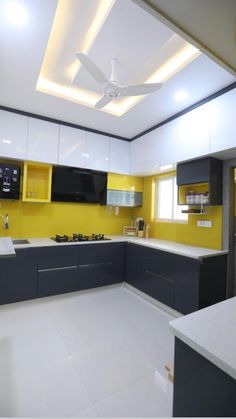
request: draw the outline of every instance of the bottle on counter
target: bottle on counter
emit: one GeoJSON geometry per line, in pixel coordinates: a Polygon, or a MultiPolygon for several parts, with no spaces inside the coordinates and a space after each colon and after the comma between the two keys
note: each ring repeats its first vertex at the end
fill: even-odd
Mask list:
{"type": "Polygon", "coordinates": [[[144,220],[142,219],[139,220],[138,229],[138,237],[143,238],[144,236],[144,220]]]}
{"type": "Polygon", "coordinates": [[[145,229],[145,238],[148,239],[149,237],[149,228],[150,228],[149,224],[146,224],[145,229]]]}

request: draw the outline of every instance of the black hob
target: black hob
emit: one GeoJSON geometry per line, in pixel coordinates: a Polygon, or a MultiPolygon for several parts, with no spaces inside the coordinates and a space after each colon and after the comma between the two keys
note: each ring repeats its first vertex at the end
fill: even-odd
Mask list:
{"type": "Polygon", "coordinates": [[[58,233],[55,237],[51,237],[51,239],[59,243],[74,242],[94,241],[98,241],[109,240],[111,239],[104,237],[104,234],[97,234],[93,233],[91,236],[80,234],[82,233],[75,233],[71,236],[65,235],[58,235],[58,233]]]}

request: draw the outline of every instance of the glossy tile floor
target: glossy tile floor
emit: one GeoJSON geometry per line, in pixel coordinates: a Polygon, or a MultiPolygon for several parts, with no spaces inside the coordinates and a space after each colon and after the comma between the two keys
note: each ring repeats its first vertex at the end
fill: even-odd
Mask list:
{"type": "Polygon", "coordinates": [[[167,379],[167,373],[164,367],[167,362],[173,362],[174,339],[169,331],[168,322],[173,318],[121,285],[78,293],[74,293],[26,302],[7,305],[0,308],[0,416],[47,417],[91,417],[171,416],[172,408],[172,385],[167,379]]]}

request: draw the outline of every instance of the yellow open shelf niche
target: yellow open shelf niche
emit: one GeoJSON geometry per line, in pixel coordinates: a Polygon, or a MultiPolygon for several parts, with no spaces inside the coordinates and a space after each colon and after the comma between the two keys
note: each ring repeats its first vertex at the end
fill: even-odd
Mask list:
{"type": "MultiPolygon", "coordinates": [[[[179,186],[178,189],[178,203],[181,205],[192,205],[186,203],[186,195],[189,191],[193,191],[196,193],[205,193],[209,191],[209,184],[207,183],[198,183],[200,184],[183,185],[179,186]]],[[[192,204],[195,205],[197,204],[192,204]]]]}
{"type": "Polygon", "coordinates": [[[46,203],[51,202],[51,194],[52,172],[52,166],[50,165],[43,164],[31,162],[25,162],[24,165],[23,180],[22,201],[29,202],[35,202],[46,203]]]}

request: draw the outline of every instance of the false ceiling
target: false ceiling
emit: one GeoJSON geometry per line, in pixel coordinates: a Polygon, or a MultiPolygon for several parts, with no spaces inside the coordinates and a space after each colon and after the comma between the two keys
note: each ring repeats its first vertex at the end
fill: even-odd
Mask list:
{"type": "Polygon", "coordinates": [[[234,75],[236,75],[236,1],[234,0],[149,0],[133,0],[138,4],[158,18],[165,24],[168,24],[171,28],[190,42],[234,75]]]}
{"type": "Polygon", "coordinates": [[[29,15],[29,23],[24,26],[12,26],[4,14],[4,5],[8,0],[2,0],[0,6],[0,38],[5,41],[0,44],[2,63],[0,67],[0,86],[1,94],[0,105],[14,108],[130,138],[235,81],[235,77],[206,56],[151,14],[131,0],[46,0],[21,0],[29,15]],[[153,82],[163,82],[163,87],[158,91],[149,95],[130,98],[118,98],[100,110],[94,109],[94,104],[102,95],[102,88],[80,65],[74,54],[84,52],[102,70],[106,77],[110,77],[110,59],[115,56],[118,60],[118,78],[121,83],[130,84],[153,82]],[[177,91],[184,91],[188,94],[183,101],[175,101],[174,96],[177,91]]]}

